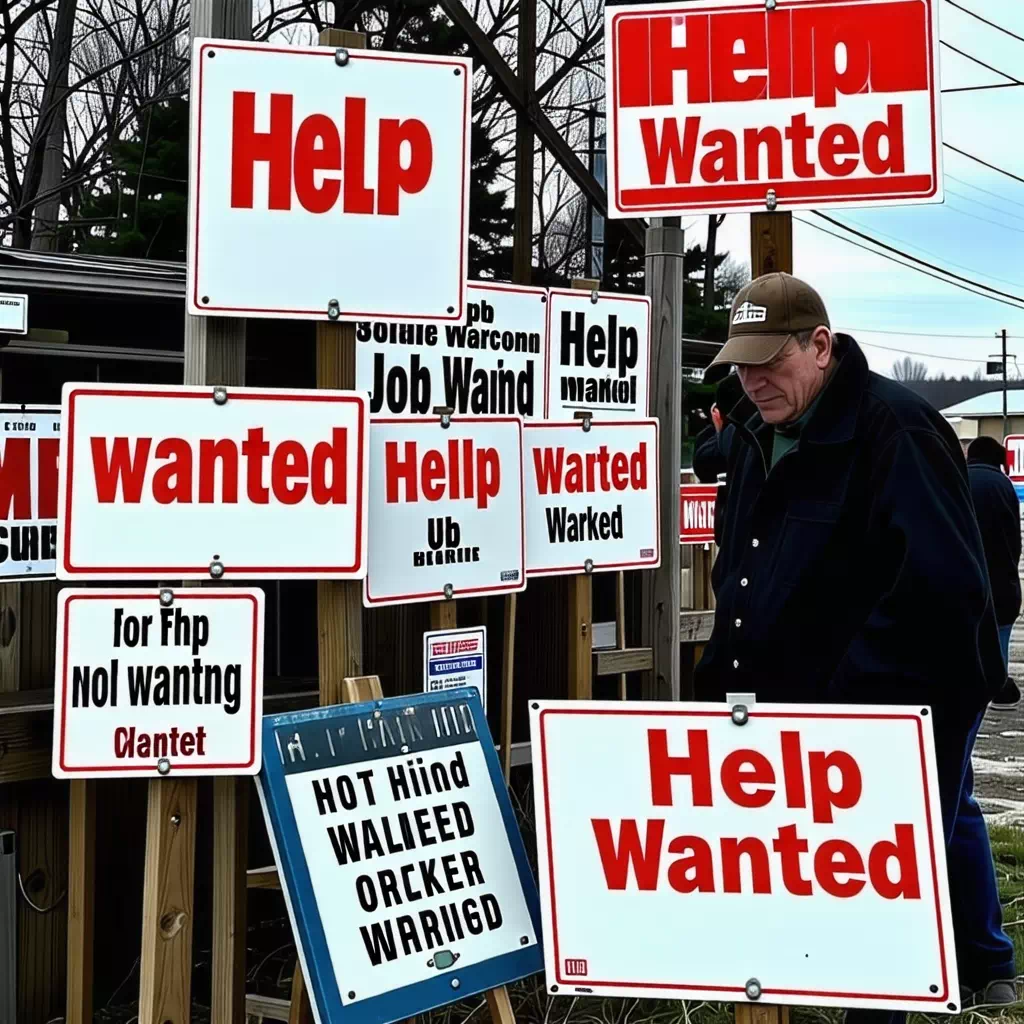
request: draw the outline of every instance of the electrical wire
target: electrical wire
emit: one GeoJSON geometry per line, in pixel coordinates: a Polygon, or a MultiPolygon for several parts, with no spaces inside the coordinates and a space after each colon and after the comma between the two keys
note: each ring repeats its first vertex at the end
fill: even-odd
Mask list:
{"type": "Polygon", "coordinates": [[[1024,36],[1018,35],[1002,26],[983,17],[963,6],[953,0],[946,0],[947,3],[983,23],[1019,41],[1024,42],[1024,36]]]}
{"type": "Polygon", "coordinates": [[[951,280],[912,264],[906,263],[888,254],[858,242],[848,237],[829,230],[811,221],[798,216],[796,220],[816,230],[843,241],[851,245],[888,260],[904,268],[913,270],[981,298],[1009,306],[1015,309],[1024,310],[1024,305],[1002,299],[974,290],[967,286],[951,280]]]}
{"type": "Polygon", "coordinates": [[[1020,203],[998,193],[993,192],[970,182],[966,181],[944,171],[944,176],[949,179],[993,197],[1001,200],[1011,205],[1017,206],[1024,209],[1024,203],[1020,203]]]}
{"type": "MultiPolygon", "coordinates": [[[[1008,231],[1024,234],[1024,228],[1015,227],[1007,224],[984,217],[970,211],[964,210],[953,204],[949,203],[944,204],[948,209],[981,222],[994,225],[1008,231]]],[[[993,275],[982,275],[990,277],[993,275]]],[[[1017,283],[1015,282],[1005,282],[1008,283],[1017,283]]]]}
{"type": "Polygon", "coordinates": [[[956,279],[977,288],[1019,303],[1024,303],[1024,297],[998,290],[969,278],[953,273],[938,265],[930,263],[878,240],[872,236],[856,230],[820,211],[812,211],[814,215],[857,236],[913,262],[956,279]]]}
{"type": "Polygon", "coordinates": [[[63,901],[67,893],[66,889],[53,901],[49,907],[43,908],[34,903],[27,893],[20,872],[17,872],[17,878],[20,892],[23,898],[30,908],[37,913],[43,915],[48,914],[57,908],[63,901]]]}
{"type": "MultiPolygon", "coordinates": [[[[930,338],[983,340],[998,337],[995,332],[988,334],[951,334],[932,332],[921,332],[894,330],[887,330],[866,327],[850,328],[850,329],[880,334],[930,338]]],[[[1019,339],[1023,336],[1007,334],[1007,339],[1019,339]]]]}
{"type": "Polygon", "coordinates": [[[955,190],[947,187],[944,192],[948,195],[952,195],[980,206],[984,208],[1000,214],[1005,217],[1018,220],[1024,222],[1024,217],[1013,214],[998,207],[982,202],[955,190]]]}
{"type": "MultiPolygon", "coordinates": [[[[858,344],[899,354],[928,358],[962,362],[978,365],[988,363],[988,359],[976,359],[965,357],[938,355],[940,354],[910,350],[878,344],[873,342],[864,341],[858,338],[858,344]]],[[[1015,354],[1008,352],[1008,357],[1015,354]]]]}
{"type": "Polygon", "coordinates": [[[940,44],[953,52],[1006,79],[1011,83],[1019,85],[1024,85],[1022,81],[1009,74],[1002,71],[964,51],[953,45],[945,40],[940,40],[940,44]]]}
{"type": "Polygon", "coordinates": [[[1024,83],[1013,81],[1002,83],[957,87],[952,87],[940,89],[940,92],[944,94],[951,93],[957,93],[1018,87],[1024,83]]]}
{"type": "Polygon", "coordinates": [[[995,165],[989,163],[944,141],[941,145],[967,158],[1023,184],[1024,184],[1024,178],[995,165]]]}

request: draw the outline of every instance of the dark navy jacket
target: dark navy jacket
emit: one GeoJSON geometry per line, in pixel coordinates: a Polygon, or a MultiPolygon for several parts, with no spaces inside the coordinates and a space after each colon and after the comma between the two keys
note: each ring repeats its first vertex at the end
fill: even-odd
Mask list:
{"type": "Polygon", "coordinates": [[[999,468],[974,460],[969,460],[968,467],[970,489],[981,534],[991,586],[997,624],[1013,625],[1021,609],[1021,587],[1018,568],[1021,556],[1020,506],[1015,489],[1009,479],[999,468]]]}
{"type": "Polygon", "coordinates": [[[966,731],[1005,678],[981,539],[970,497],[965,462],[952,429],[933,408],[899,384],[870,372],[860,348],[849,337],[842,342],[841,359],[798,443],[768,473],[773,433],[745,397],[727,414],[737,431],[729,447],[721,548],[712,577],[717,602],[713,634],[694,677],[697,699],[722,700],[728,691],[755,692],[759,701],[807,701],[928,704],[934,707],[937,747],[949,747],[948,777],[961,772],[966,731]]]}

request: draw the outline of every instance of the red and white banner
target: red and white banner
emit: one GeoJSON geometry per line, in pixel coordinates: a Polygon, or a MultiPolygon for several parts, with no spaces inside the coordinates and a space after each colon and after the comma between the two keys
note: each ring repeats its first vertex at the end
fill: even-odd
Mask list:
{"type": "Polygon", "coordinates": [[[657,420],[591,421],[590,429],[584,432],[581,422],[528,424],[524,425],[527,576],[582,574],[590,563],[591,572],[656,567],[660,564],[658,426],[657,420]]]}
{"type": "Polygon", "coordinates": [[[698,484],[680,484],[680,525],[679,540],[680,544],[700,544],[713,543],[715,539],[714,528],[718,485],[698,484]]]}
{"type": "Polygon", "coordinates": [[[1024,483],[1024,435],[1007,435],[1003,441],[1006,451],[1008,477],[1015,483],[1024,483]]]}
{"type": "Polygon", "coordinates": [[[606,8],[606,73],[609,127],[607,174],[610,217],[664,216],[687,213],[763,211],[771,188],[780,208],[841,206],[846,207],[942,202],[937,0],[780,0],[770,11],[762,0],[693,0],[684,4],[647,4],[606,8]]]}
{"type": "Polygon", "coordinates": [[[930,709],[914,707],[756,704],[737,718],[726,704],[697,703],[671,707],[648,703],[543,701],[530,704],[546,981],[559,994],[747,1003],[751,984],[763,1003],[909,1010],[925,1013],[958,1012],[960,999],[930,709]]]}
{"type": "Polygon", "coordinates": [[[59,592],[52,771],[59,778],[94,778],[147,775],[256,775],[260,768],[264,630],[264,596],[262,590],[233,587],[200,590],[64,589],[59,592]]]}
{"type": "Polygon", "coordinates": [[[365,575],[368,417],[366,396],[358,392],[69,383],[64,385],[59,506],[63,517],[58,534],[58,577],[62,579],[108,579],[313,578],[358,579],[365,575]]]}
{"type": "Polygon", "coordinates": [[[60,443],[60,409],[56,407],[9,405],[0,407],[0,579],[26,580],[53,578],[56,568],[58,488],[58,462],[60,443]]]}
{"type": "Polygon", "coordinates": [[[334,47],[295,48],[217,39],[196,39],[193,46],[190,148],[190,210],[187,301],[190,314],[319,319],[428,319],[463,323],[467,264],[472,68],[469,58],[354,50],[341,57],[334,47]]]}
{"type": "Polygon", "coordinates": [[[523,427],[518,417],[453,417],[446,429],[437,418],[374,418],[370,430],[369,516],[374,525],[369,535],[368,570],[364,585],[364,603],[367,607],[516,592],[526,589],[522,469],[523,427]]]}

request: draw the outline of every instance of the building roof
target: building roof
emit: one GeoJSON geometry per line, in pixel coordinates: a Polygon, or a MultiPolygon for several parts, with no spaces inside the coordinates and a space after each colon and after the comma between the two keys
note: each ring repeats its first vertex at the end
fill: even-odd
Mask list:
{"type": "Polygon", "coordinates": [[[185,264],[140,259],[40,252],[0,247],[0,290],[30,287],[63,292],[67,291],[143,298],[184,299],[186,282],[185,264]]]}
{"type": "MultiPolygon", "coordinates": [[[[1002,416],[1003,408],[1003,394],[1001,389],[976,396],[941,410],[942,414],[947,417],[980,418],[1002,416]]],[[[1011,416],[1024,416],[1024,390],[1007,390],[1007,414],[1011,416]]]]}

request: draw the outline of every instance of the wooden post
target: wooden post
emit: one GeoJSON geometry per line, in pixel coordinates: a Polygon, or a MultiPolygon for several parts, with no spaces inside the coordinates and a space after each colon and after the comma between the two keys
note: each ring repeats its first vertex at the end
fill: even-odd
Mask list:
{"type": "Polygon", "coordinates": [[[789,1024],[790,1016],[788,1007],[783,1007],[755,1004],[735,1004],[735,1018],[736,1024],[789,1024]]]}
{"type": "Polygon", "coordinates": [[[512,762],[512,730],[514,655],[517,594],[513,593],[506,596],[504,606],[504,616],[500,730],[501,736],[501,763],[506,786],[510,781],[510,774],[512,762]]]}
{"type": "Polygon", "coordinates": [[[430,603],[430,626],[431,630],[456,629],[457,619],[456,600],[452,599],[430,603]]]}
{"type": "Polygon", "coordinates": [[[93,1017],[94,912],[96,800],[96,783],[91,780],[75,780],[70,783],[69,811],[68,888],[68,910],[66,1024],[91,1024],[93,1017]]]}
{"type": "Polygon", "coordinates": [[[756,213],[750,215],[751,261],[751,274],[753,278],[769,273],[780,271],[793,273],[792,238],[792,213],[778,211],[769,213],[756,213]]]}
{"type": "MultiPolygon", "coordinates": [[[[625,624],[625,599],[624,572],[620,570],[617,574],[616,601],[616,627],[617,647],[621,650],[626,649],[625,624]]],[[[628,696],[627,689],[627,675],[624,671],[619,678],[619,695],[621,700],[626,700],[628,696]]]]}
{"type": "Polygon", "coordinates": [[[661,563],[659,568],[644,574],[643,597],[643,623],[648,634],[643,642],[653,650],[652,692],[644,695],[657,699],[678,700],[693,693],[681,694],[680,667],[680,585],[679,504],[678,483],[680,475],[682,394],[681,367],[684,235],[677,218],[655,220],[646,235],[647,264],[646,269],[647,294],[651,297],[652,346],[650,379],[651,415],[658,417],[660,428],[660,517],[661,563]]]}

